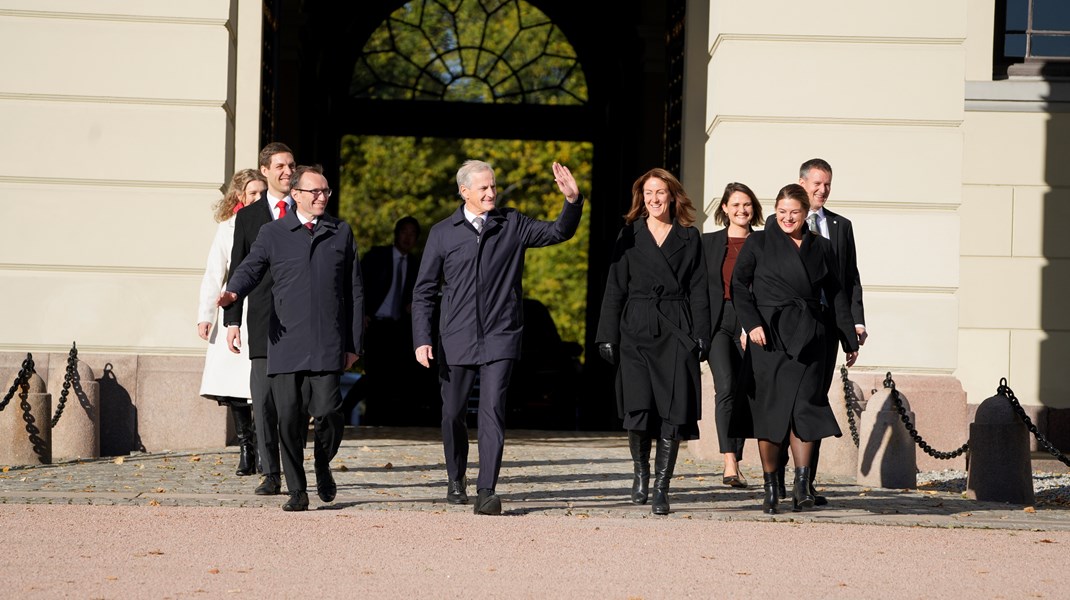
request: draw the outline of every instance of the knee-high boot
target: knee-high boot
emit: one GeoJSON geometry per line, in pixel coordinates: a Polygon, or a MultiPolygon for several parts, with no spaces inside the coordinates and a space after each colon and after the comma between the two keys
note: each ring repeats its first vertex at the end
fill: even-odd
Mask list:
{"type": "Polygon", "coordinates": [[[634,479],[632,487],[632,502],[636,504],[646,504],[648,499],[650,479],[650,457],[652,438],[649,434],[632,431],[628,431],[629,446],[634,468],[634,479]]]}
{"type": "Polygon", "coordinates": [[[775,470],[774,472],[764,472],[764,496],[762,508],[766,514],[776,514],[778,502],[778,474],[775,470]]]}
{"type": "Polygon", "coordinates": [[[241,477],[256,474],[256,436],[251,407],[247,405],[231,405],[230,409],[234,422],[239,444],[239,462],[235,474],[241,477]]]}
{"type": "Polygon", "coordinates": [[[658,515],[667,515],[670,511],[668,496],[669,483],[673,475],[679,448],[679,440],[659,438],[657,442],[655,461],[654,486],[652,506],[652,513],[658,515]]]}

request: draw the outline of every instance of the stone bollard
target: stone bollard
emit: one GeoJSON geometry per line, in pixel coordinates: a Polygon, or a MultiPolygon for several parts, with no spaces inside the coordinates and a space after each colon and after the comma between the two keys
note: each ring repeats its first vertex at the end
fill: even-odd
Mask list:
{"type": "Polygon", "coordinates": [[[968,467],[966,492],[968,497],[976,500],[1031,505],[1035,502],[1031,469],[1031,457],[1029,449],[1029,431],[1012,407],[1006,396],[998,394],[983,401],[976,410],[974,421],[970,426],[968,467]]]}
{"type": "MultiPolygon", "coordinates": [[[[869,400],[859,422],[859,454],[856,478],[858,485],[898,489],[913,489],[917,487],[917,472],[916,447],[898,412],[890,389],[883,389],[876,392],[869,400]]],[[[899,393],[900,398],[909,418],[914,422],[914,415],[910,410],[906,397],[899,393]]]]}
{"type": "MultiPolygon", "coordinates": [[[[21,385],[15,392],[6,408],[0,414],[0,466],[25,466],[51,463],[51,395],[45,392],[45,384],[38,374],[34,373],[29,376],[27,397],[24,401],[21,396],[21,385]]],[[[17,372],[11,374],[0,381],[10,382],[15,380],[17,372]]]]}
{"type": "MultiPolygon", "coordinates": [[[[92,369],[84,362],[79,360],[69,386],[64,410],[52,431],[52,460],[69,460],[87,458],[98,458],[100,454],[99,384],[95,379],[92,369]]],[[[48,388],[53,391],[58,402],[66,374],[66,370],[52,369],[48,388]]]]}

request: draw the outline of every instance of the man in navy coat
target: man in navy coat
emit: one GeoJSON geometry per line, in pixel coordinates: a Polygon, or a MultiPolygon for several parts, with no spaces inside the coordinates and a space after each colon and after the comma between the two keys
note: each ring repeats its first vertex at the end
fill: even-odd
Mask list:
{"type": "Polygon", "coordinates": [[[435,359],[439,364],[444,449],[449,481],[446,501],[452,504],[467,503],[465,468],[468,454],[468,433],[465,421],[466,402],[478,372],[481,381],[478,420],[479,470],[477,485],[478,494],[474,509],[475,514],[501,514],[501,500],[495,493],[504,445],[505,398],[513,366],[520,354],[523,329],[522,280],[525,249],[562,243],[574,236],[581,217],[583,198],[569,169],[557,163],[552,164],[555,183],[567,199],[556,222],[533,220],[512,209],[497,209],[494,171],[486,162],[468,160],[459,168],[456,179],[463,204],[450,216],[431,227],[413,294],[412,313],[416,360],[426,368],[435,359]],[[441,301],[437,345],[432,338],[432,313],[441,287],[441,301]]]}
{"type": "Polygon", "coordinates": [[[303,457],[309,414],[314,418],[314,453],[318,497],[324,502],[332,502],[337,491],[329,465],[341,443],[344,426],[339,375],[359,358],[363,333],[363,294],[361,274],[353,233],[347,223],[324,213],[331,191],[319,167],[298,166],[293,172],[291,193],[297,210],[263,226],[247,257],[236,270],[219,302],[223,307],[250,293],[270,269],[275,313],[269,336],[267,368],[278,413],[283,466],[289,497],[282,509],[300,512],[308,507],[303,457]]]}

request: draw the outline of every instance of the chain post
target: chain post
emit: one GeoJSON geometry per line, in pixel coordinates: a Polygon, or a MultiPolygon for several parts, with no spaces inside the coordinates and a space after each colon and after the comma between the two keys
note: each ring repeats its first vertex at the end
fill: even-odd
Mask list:
{"type": "Polygon", "coordinates": [[[1070,466],[1070,459],[1062,452],[1058,449],[1041,433],[1021,406],[1018,400],[1011,389],[1007,384],[1007,378],[1001,378],[997,393],[1007,398],[1016,413],[1036,439],[1039,446],[1065,465],[1070,466]]]}
{"type": "Polygon", "coordinates": [[[31,353],[27,353],[27,357],[23,362],[21,368],[8,392],[0,403],[0,411],[5,409],[16,392],[21,386],[20,400],[26,400],[28,396],[28,384],[30,376],[35,372],[35,365],[31,353]]]}
{"type": "Polygon", "coordinates": [[[916,444],[920,448],[927,454],[935,458],[942,460],[946,460],[955,458],[968,451],[969,443],[965,443],[953,452],[944,452],[935,450],[917,433],[916,429],[907,414],[901,398],[896,388],[890,370],[886,375],[883,385],[886,389],[890,389],[891,395],[897,411],[909,434],[916,444]]]}

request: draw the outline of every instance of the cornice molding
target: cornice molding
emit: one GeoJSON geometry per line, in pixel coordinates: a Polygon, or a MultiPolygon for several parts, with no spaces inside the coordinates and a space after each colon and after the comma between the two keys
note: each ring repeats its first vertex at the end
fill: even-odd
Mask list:
{"type": "Polygon", "coordinates": [[[162,267],[115,266],[101,265],[45,264],[13,263],[0,263],[0,272],[8,271],[15,272],[43,272],[92,275],[146,275],[160,277],[185,277],[202,278],[204,269],[196,268],[162,267]]]}
{"type": "Polygon", "coordinates": [[[218,27],[220,26],[229,27],[229,18],[190,17],[155,15],[143,15],[108,13],[71,12],[67,11],[40,11],[13,9],[0,9],[0,16],[24,18],[98,21],[179,25],[189,25],[218,27]]]}
{"type": "Polygon", "coordinates": [[[722,43],[732,41],[775,43],[841,44],[890,45],[922,45],[959,46],[965,42],[965,38],[904,37],[890,36],[851,36],[783,34],[739,33],[723,33],[717,35],[709,49],[709,55],[712,57],[722,43]]]}
{"type": "Polygon", "coordinates": [[[724,123],[774,124],[781,125],[839,125],[877,127],[907,127],[930,128],[958,128],[963,124],[963,120],[906,119],[868,118],[819,117],[801,116],[797,117],[768,115],[759,116],[753,115],[717,115],[706,130],[707,136],[711,135],[715,128],[724,123]]]}
{"type": "Polygon", "coordinates": [[[216,182],[131,180],[114,179],[63,178],[55,177],[37,177],[0,175],[0,184],[8,183],[15,184],[100,187],[142,188],[149,189],[170,189],[222,191],[226,184],[216,182]]]}
{"type": "Polygon", "coordinates": [[[213,109],[222,108],[229,116],[233,116],[233,109],[227,100],[211,99],[189,99],[111,96],[25,93],[0,92],[0,100],[15,101],[55,102],[74,103],[117,104],[153,106],[175,106],[193,108],[208,108],[213,109]]]}
{"type": "MultiPolygon", "coordinates": [[[[115,345],[94,345],[78,342],[78,352],[80,356],[87,354],[124,354],[166,356],[203,357],[206,351],[191,347],[145,346],[115,345]]],[[[58,353],[67,354],[70,350],[70,344],[5,344],[0,346],[0,352],[41,354],[42,353],[58,353]]]]}

